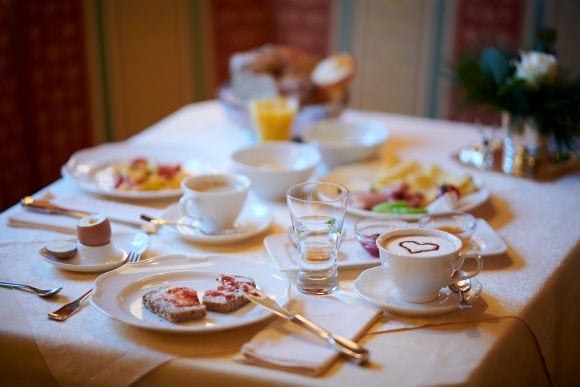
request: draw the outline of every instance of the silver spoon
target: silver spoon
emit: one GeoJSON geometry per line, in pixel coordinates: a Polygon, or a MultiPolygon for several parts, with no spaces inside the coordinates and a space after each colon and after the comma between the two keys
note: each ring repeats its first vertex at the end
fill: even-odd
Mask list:
{"type": "Polygon", "coordinates": [[[191,224],[182,222],[163,219],[157,219],[149,216],[145,214],[141,214],[140,218],[154,225],[158,226],[165,225],[182,226],[190,228],[197,230],[203,234],[208,236],[231,235],[236,233],[236,229],[227,229],[217,233],[210,233],[203,230],[199,225],[195,224],[191,224]]]}
{"type": "Polygon", "coordinates": [[[472,307],[472,305],[467,299],[466,294],[471,288],[471,282],[469,278],[465,280],[461,280],[457,282],[451,283],[448,287],[454,292],[459,294],[459,309],[467,309],[472,307]]]}
{"type": "Polygon", "coordinates": [[[32,292],[41,297],[49,297],[54,295],[61,291],[63,287],[59,287],[51,289],[39,289],[35,287],[29,285],[16,283],[4,282],[0,282],[0,286],[8,288],[13,288],[31,291],[32,292]]]}

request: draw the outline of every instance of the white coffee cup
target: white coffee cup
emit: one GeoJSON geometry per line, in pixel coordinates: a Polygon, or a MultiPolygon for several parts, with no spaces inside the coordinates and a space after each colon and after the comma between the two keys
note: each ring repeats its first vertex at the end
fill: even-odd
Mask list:
{"type": "Polygon", "coordinates": [[[377,239],[377,246],[379,250],[381,263],[389,275],[393,284],[398,291],[400,298],[404,301],[415,303],[428,303],[437,299],[441,288],[448,286],[450,283],[471,278],[478,274],[482,268],[482,260],[478,254],[461,254],[462,243],[459,238],[450,233],[434,229],[411,228],[390,231],[383,234],[377,239]],[[478,267],[465,275],[452,278],[454,272],[462,267],[466,259],[472,259],[476,261],[478,267]]]}
{"type": "Polygon", "coordinates": [[[179,202],[181,213],[199,221],[202,231],[209,234],[217,233],[234,227],[234,224],[245,204],[251,181],[244,175],[229,173],[212,174],[191,176],[182,180],[181,185],[184,193],[179,202]]]}

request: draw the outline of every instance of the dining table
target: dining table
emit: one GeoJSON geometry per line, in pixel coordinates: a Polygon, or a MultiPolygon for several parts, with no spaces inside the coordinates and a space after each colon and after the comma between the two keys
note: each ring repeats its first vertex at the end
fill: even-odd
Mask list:
{"type": "MultiPolygon", "coordinates": [[[[269,344],[268,340],[281,340],[276,350],[290,354],[309,334],[298,329],[287,333],[296,337],[291,342],[270,333],[287,323],[272,315],[225,329],[172,332],[131,325],[103,312],[94,299],[83,304],[80,311],[62,323],[48,319],[47,314],[94,287],[99,278],[129,267],[182,259],[185,264],[208,258],[236,262],[234,267],[263,268],[288,285],[288,303],[299,302],[305,313],[313,318],[327,296],[305,296],[296,291],[293,271],[281,271],[263,242],[267,237],[286,234],[291,221],[285,201],[253,198],[273,214],[267,228],[245,239],[223,244],[207,244],[189,240],[165,226],[150,234],[150,245],[138,264],[127,263],[106,273],[69,271],[41,259],[40,251],[47,243],[75,238],[74,230],[17,221],[28,214],[18,203],[0,214],[0,281],[25,283],[44,288],[62,286],[63,290],[55,297],[41,298],[25,291],[0,287],[0,381],[4,385],[29,385],[162,386],[166,385],[339,386],[505,385],[520,386],[580,386],[580,215],[580,172],[573,172],[542,181],[467,167],[451,157],[456,151],[481,139],[481,127],[468,123],[347,108],[340,119],[377,121],[388,129],[389,137],[376,156],[412,159],[471,174],[483,184],[490,195],[468,211],[477,218],[484,219],[506,248],[501,252],[483,257],[483,270],[476,276],[482,290],[469,309],[455,308],[441,315],[402,315],[372,304],[357,292],[356,280],[364,271],[380,265],[380,260],[366,265],[339,268],[340,288],[333,297],[343,303],[330,305],[331,319],[320,317],[320,324],[356,340],[370,352],[370,361],[362,366],[334,353],[324,342],[311,341],[312,354],[324,349],[325,363],[318,365],[316,355],[298,367],[256,361],[248,356],[248,345],[269,344]]],[[[206,170],[216,172],[232,170],[230,154],[257,141],[253,133],[229,120],[218,100],[188,104],[121,144],[148,152],[157,149],[173,149],[201,162],[206,170]]],[[[175,204],[179,197],[126,198],[88,191],[71,178],[62,178],[35,193],[21,193],[25,196],[60,198],[73,207],[93,212],[92,204],[135,206],[156,216],[175,204]]],[[[353,226],[362,216],[348,212],[345,222],[346,238],[354,238],[353,226]]],[[[138,232],[138,228],[113,222],[113,234],[138,232]]],[[[322,178],[333,170],[320,167],[313,179],[322,178]]],[[[58,219],[57,215],[37,214],[33,216],[58,219]]]]}

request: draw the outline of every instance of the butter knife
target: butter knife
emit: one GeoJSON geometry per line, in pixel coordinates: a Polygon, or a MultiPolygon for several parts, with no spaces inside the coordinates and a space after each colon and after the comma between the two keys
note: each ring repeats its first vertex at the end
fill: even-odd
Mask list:
{"type": "Polygon", "coordinates": [[[71,302],[66,304],[57,310],[48,314],[48,317],[53,320],[60,321],[64,321],[77,312],[82,304],[88,297],[91,293],[93,289],[90,289],[78,298],[71,302]]]}
{"type": "MultiPolygon", "coordinates": [[[[21,206],[32,211],[48,214],[65,215],[78,218],[93,214],[90,212],[66,208],[58,206],[47,200],[34,199],[33,197],[27,196],[20,200],[21,206]]],[[[142,228],[142,224],[137,222],[133,222],[121,219],[118,219],[113,216],[108,216],[110,221],[134,227],[142,228]]]]}
{"type": "Polygon", "coordinates": [[[362,365],[368,362],[369,358],[369,351],[355,342],[346,338],[330,332],[299,314],[292,313],[283,307],[273,299],[264,294],[256,289],[253,289],[243,294],[248,300],[266,309],[275,314],[301,326],[314,333],[344,354],[357,364],[362,365]]]}

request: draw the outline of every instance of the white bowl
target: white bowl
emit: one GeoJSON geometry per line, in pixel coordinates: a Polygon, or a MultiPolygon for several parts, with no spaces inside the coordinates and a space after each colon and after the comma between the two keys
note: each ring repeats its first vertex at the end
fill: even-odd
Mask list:
{"type": "Polygon", "coordinates": [[[324,120],[310,127],[303,136],[304,141],[315,144],[318,148],[322,156],[324,163],[329,167],[350,163],[371,158],[375,156],[382,145],[385,143],[389,136],[388,130],[381,124],[375,121],[363,121],[357,122],[332,119],[330,120],[324,120]]]}
{"type": "Polygon", "coordinates": [[[281,141],[270,141],[242,148],[231,154],[232,166],[235,172],[245,175],[252,181],[251,189],[259,196],[268,200],[277,200],[283,198],[287,189],[292,185],[306,181],[312,174],[321,159],[319,151],[313,145],[281,141]]]}

